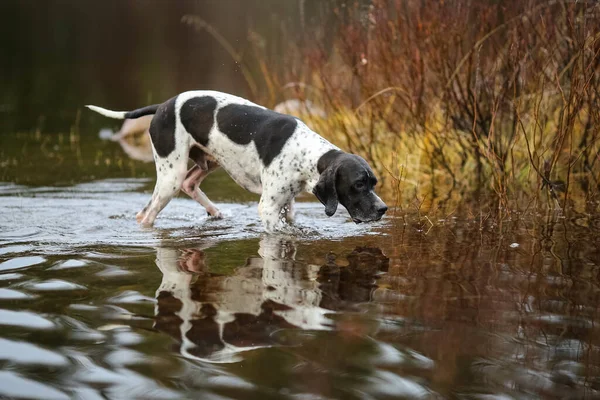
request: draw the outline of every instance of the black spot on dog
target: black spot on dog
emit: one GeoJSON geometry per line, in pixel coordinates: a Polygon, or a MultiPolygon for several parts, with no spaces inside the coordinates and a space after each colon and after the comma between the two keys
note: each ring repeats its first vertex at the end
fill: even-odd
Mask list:
{"type": "Polygon", "coordinates": [[[128,119],[134,119],[147,115],[156,114],[157,111],[160,106],[159,104],[155,104],[125,113],[124,117],[128,119]]]}
{"type": "Polygon", "coordinates": [[[155,115],[152,120],[149,130],[152,142],[158,156],[165,158],[175,149],[175,103],[177,97],[174,97],[159,106],[155,115]]]}
{"type": "Polygon", "coordinates": [[[213,126],[214,122],[214,113],[217,106],[217,102],[215,98],[208,96],[204,96],[200,97],[195,97],[188,100],[182,105],[180,112],[181,121],[187,132],[201,145],[206,146],[209,140],[209,133],[213,126]]]}
{"type": "Polygon", "coordinates": [[[169,165],[170,170],[171,169],[173,168],[173,164],[171,162],[169,165]]]}
{"type": "Polygon", "coordinates": [[[254,141],[260,158],[265,166],[269,166],[272,161],[281,151],[287,140],[291,137],[297,126],[297,122],[295,118],[269,110],[254,106],[241,105],[237,104],[230,104],[219,110],[217,114],[217,123],[220,131],[227,135],[229,139],[238,144],[242,145],[246,145],[254,141]]]}

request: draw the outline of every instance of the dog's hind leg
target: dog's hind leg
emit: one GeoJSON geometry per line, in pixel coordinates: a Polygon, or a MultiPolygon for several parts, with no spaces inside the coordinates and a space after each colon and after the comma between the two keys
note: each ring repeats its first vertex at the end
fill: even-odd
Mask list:
{"type": "MultiPolygon", "coordinates": [[[[152,143],[155,156],[155,162],[157,177],[156,184],[151,200],[145,208],[137,215],[136,219],[143,225],[148,226],[152,226],[157,216],[168,203],[180,190],[186,176],[188,155],[188,147],[187,143],[179,143],[165,156],[161,156],[157,149],[156,132],[152,139],[152,143]]],[[[167,130],[163,130],[160,134],[165,135],[177,133],[167,130]]],[[[158,145],[161,145],[159,141],[158,145]]]]}
{"type": "Polygon", "coordinates": [[[208,214],[213,217],[220,218],[222,215],[218,209],[208,198],[204,192],[200,189],[200,185],[202,182],[210,173],[219,168],[219,164],[210,160],[205,163],[207,169],[203,169],[198,165],[196,165],[190,169],[182,186],[182,190],[192,198],[202,205],[206,209],[208,214]]]}
{"type": "Polygon", "coordinates": [[[186,174],[187,166],[186,164],[187,160],[185,156],[180,158],[180,160],[174,160],[175,156],[164,159],[159,159],[156,164],[157,170],[157,181],[151,201],[137,217],[138,221],[145,226],[152,226],[157,216],[169,202],[180,190],[186,174]]]}
{"type": "Polygon", "coordinates": [[[221,212],[218,209],[208,198],[204,192],[199,188],[203,180],[212,172],[219,168],[221,166],[216,162],[208,161],[207,165],[208,167],[202,176],[198,179],[196,183],[194,192],[197,198],[195,198],[207,211],[210,216],[217,218],[221,218],[222,216],[221,212]]]}
{"type": "Polygon", "coordinates": [[[144,226],[152,226],[158,214],[179,191],[186,176],[189,147],[189,137],[183,128],[177,126],[176,107],[176,97],[162,104],[156,109],[156,113],[151,122],[149,130],[155,161],[157,176],[156,185],[150,203],[136,217],[144,226]]]}

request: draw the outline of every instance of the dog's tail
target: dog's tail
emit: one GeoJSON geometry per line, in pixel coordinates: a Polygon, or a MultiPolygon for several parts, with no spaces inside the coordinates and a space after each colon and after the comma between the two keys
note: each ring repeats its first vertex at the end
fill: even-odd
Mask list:
{"type": "Polygon", "coordinates": [[[147,115],[155,114],[160,105],[161,104],[155,104],[131,111],[114,111],[110,110],[100,107],[92,105],[86,105],[85,107],[89,108],[89,109],[107,117],[117,119],[135,119],[147,115]]]}

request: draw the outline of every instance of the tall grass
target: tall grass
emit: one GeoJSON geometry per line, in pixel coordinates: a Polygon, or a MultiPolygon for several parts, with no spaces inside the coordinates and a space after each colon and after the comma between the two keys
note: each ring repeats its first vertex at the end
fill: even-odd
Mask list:
{"type": "Polygon", "coordinates": [[[330,8],[321,19],[316,18],[299,39],[282,29],[283,42],[287,44],[283,63],[279,53],[270,51],[268,42],[256,37],[254,52],[267,89],[260,100],[272,106],[283,97],[309,100],[326,111],[327,118],[305,116],[307,122],[317,131],[345,149],[362,155],[374,166],[383,182],[383,191],[400,204],[432,207],[451,200],[455,202],[491,194],[498,206],[510,211],[539,203],[562,208],[574,204],[583,207],[598,195],[600,174],[600,3],[591,1],[485,0],[375,0],[330,8]]]}

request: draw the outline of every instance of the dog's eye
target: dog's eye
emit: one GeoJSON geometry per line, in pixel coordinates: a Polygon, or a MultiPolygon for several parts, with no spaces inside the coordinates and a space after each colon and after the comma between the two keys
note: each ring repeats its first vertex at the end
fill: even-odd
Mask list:
{"type": "Polygon", "coordinates": [[[355,189],[360,191],[364,189],[365,185],[363,182],[357,182],[354,186],[355,189]]]}

